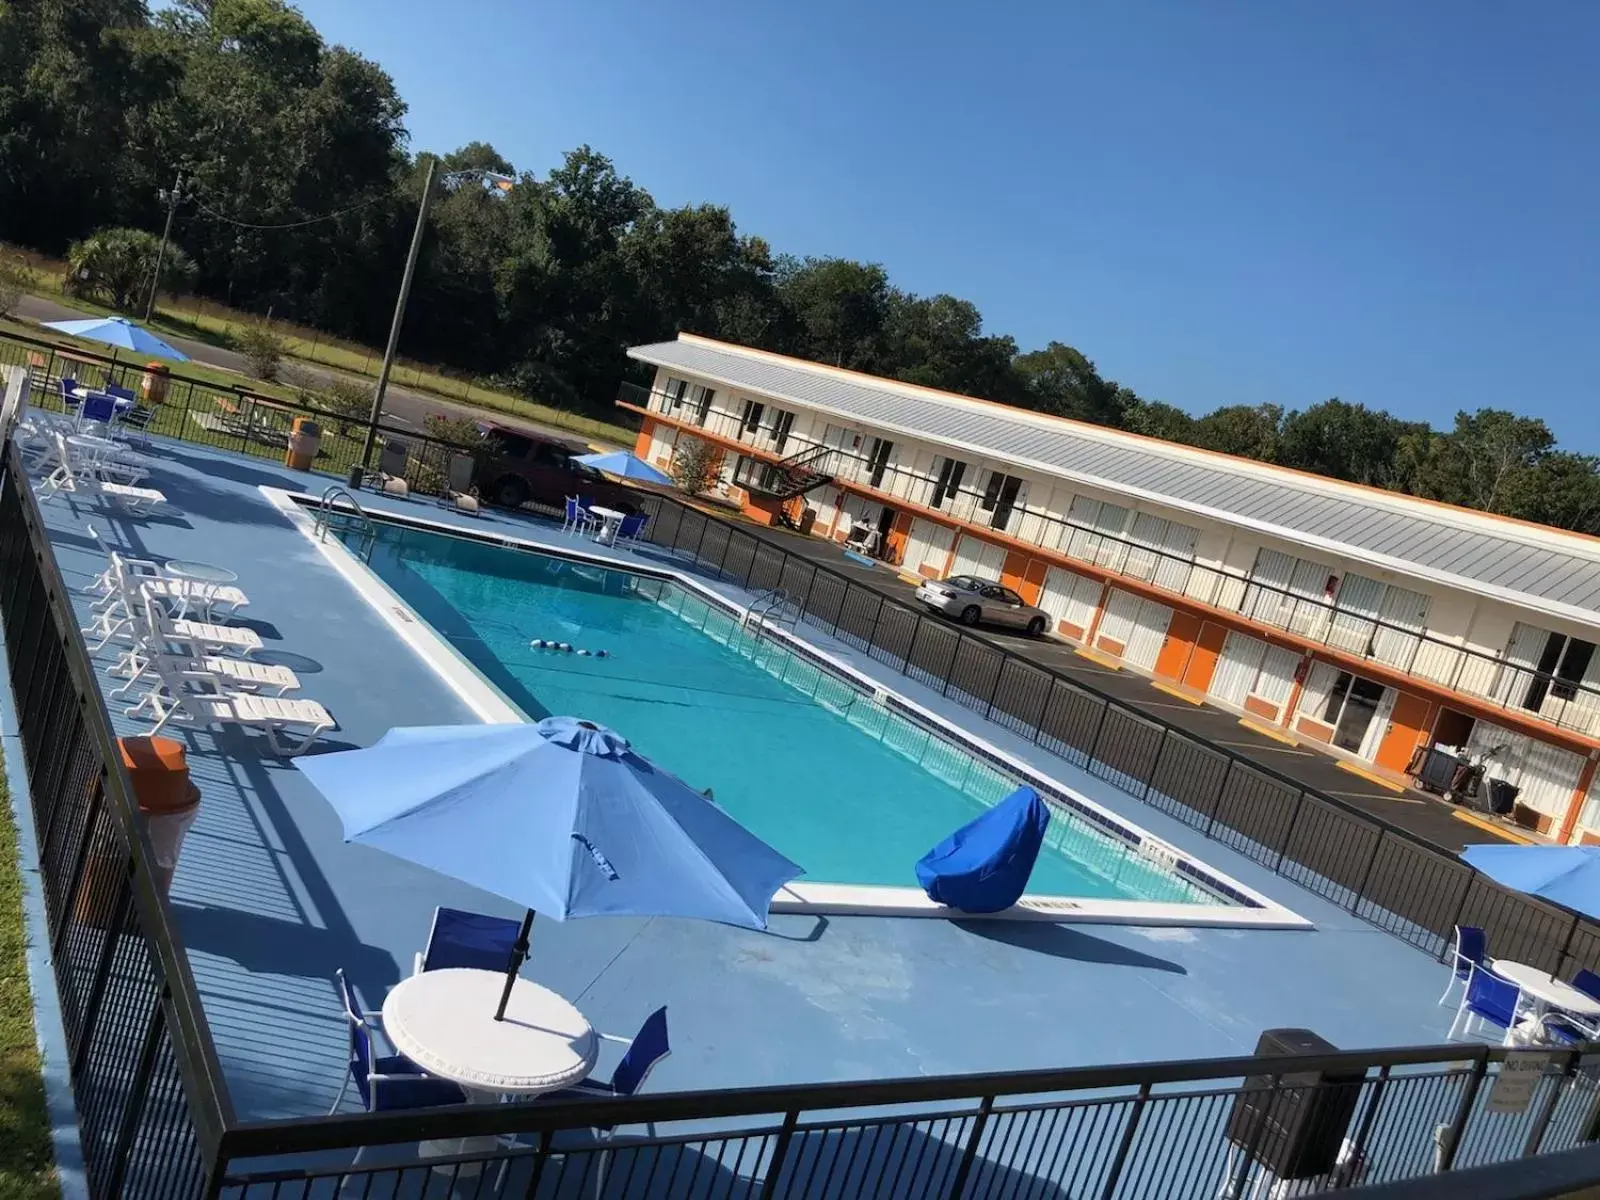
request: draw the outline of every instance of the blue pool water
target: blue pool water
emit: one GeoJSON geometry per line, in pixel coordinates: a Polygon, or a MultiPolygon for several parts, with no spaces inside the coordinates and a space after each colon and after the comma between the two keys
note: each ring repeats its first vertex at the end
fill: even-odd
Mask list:
{"type": "MultiPolygon", "coordinates": [[[[370,558],[373,570],[529,717],[574,714],[613,727],[644,754],[699,789],[711,788],[716,801],[749,829],[804,867],[808,881],[915,887],[914,863],[931,846],[1014,789],[1017,781],[768,639],[754,639],[729,615],[676,584],[456,537],[384,526],[370,558]],[[529,648],[536,638],[607,652],[605,658],[529,648]]],[[[1065,896],[1214,904],[1227,903],[1086,821],[1057,809],[1028,891],[1065,896]]]]}

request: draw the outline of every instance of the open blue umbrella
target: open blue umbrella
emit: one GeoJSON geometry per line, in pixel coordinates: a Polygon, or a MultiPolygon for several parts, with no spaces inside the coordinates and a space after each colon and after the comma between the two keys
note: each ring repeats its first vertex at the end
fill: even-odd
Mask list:
{"type": "Polygon", "coordinates": [[[1461,858],[1490,878],[1509,888],[1546,899],[1594,917],[1600,917],[1600,846],[1563,846],[1485,844],[1467,846],[1461,853],[1461,858]]]}
{"type": "Polygon", "coordinates": [[[568,717],[550,717],[536,724],[501,724],[393,729],[371,748],[299,758],[294,763],[329,800],[343,823],[345,840],[369,845],[503,896],[527,907],[497,1019],[526,954],[535,910],[560,920],[597,915],[687,916],[751,928],[765,928],[773,893],[803,870],[746,830],[692,787],[633,752],[625,738],[602,726],[568,717]]]}
{"type": "Polygon", "coordinates": [[[89,319],[43,322],[43,327],[139,353],[154,355],[176,361],[188,361],[188,357],[156,335],[127,319],[120,317],[99,317],[89,319]]]}
{"type": "Polygon", "coordinates": [[[614,476],[657,484],[671,485],[674,481],[663,472],[625,451],[614,451],[574,457],[573,461],[614,476]]]}

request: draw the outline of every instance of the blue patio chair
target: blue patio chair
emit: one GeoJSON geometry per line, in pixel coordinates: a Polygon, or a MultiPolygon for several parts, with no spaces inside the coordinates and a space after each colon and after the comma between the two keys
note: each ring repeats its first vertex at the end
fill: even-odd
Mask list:
{"type": "Polygon", "coordinates": [[[1474,1027],[1486,1022],[1508,1032],[1515,1023],[1521,989],[1514,983],[1496,975],[1486,967],[1474,965],[1470,973],[1460,1007],[1448,1035],[1450,1040],[1478,1032],[1474,1027]]]}
{"type": "Polygon", "coordinates": [[[467,1103],[465,1092],[455,1083],[428,1075],[416,1064],[398,1054],[378,1056],[375,1052],[373,1033],[382,1029],[378,1014],[360,1011],[353,992],[342,970],[336,971],[336,981],[349,1029],[349,1058],[346,1074],[329,1115],[338,1113],[350,1083],[354,1081],[364,1107],[371,1112],[426,1108],[467,1103]]]}
{"type": "MultiPolygon", "coordinates": [[[[613,1035],[599,1034],[603,1040],[627,1044],[627,1048],[609,1080],[589,1077],[568,1088],[541,1096],[540,1100],[555,1101],[603,1097],[627,1098],[638,1092],[655,1066],[670,1053],[667,1019],[667,1010],[665,1005],[650,1014],[632,1041],[613,1035]]],[[[608,1141],[614,1126],[598,1126],[598,1132],[608,1141]]],[[[655,1128],[651,1125],[646,1127],[653,1136],[655,1128]]],[[[604,1171],[603,1159],[599,1170],[604,1171]]]]}
{"type": "Polygon", "coordinates": [[[624,517],[619,526],[617,534],[617,541],[635,541],[643,531],[649,519],[649,514],[636,513],[624,517]]]}
{"type": "Polygon", "coordinates": [[[104,390],[107,394],[119,399],[131,402],[136,400],[136,395],[133,390],[124,386],[108,383],[104,390]]]}
{"type": "Polygon", "coordinates": [[[473,968],[503,973],[507,970],[520,927],[518,920],[481,914],[441,906],[436,909],[426,948],[415,956],[413,973],[449,968],[473,968]]]}
{"type": "Polygon", "coordinates": [[[80,399],[71,393],[80,386],[74,377],[62,376],[59,380],[59,386],[62,400],[65,408],[69,411],[75,410],[80,403],[80,399]]]}
{"type": "Polygon", "coordinates": [[[79,423],[95,422],[109,426],[116,417],[115,399],[109,395],[98,394],[89,396],[83,400],[79,413],[79,423]]]}
{"type": "Polygon", "coordinates": [[[1583,967],[1578,971],[1571,981],[1572,986],[1591,998],[1600,1001],[1600,974],[1583,967]]]}
{"type": "Polygon", "coordinates": [[[1443,1006],[1457,983],[1466,984],[1473,968],[1484,965],[1487,953],[1486,933],[1479,927],[1459,926],[1455,928],[1455,941],[1451,956],[1446,960],[1451,964],[1452,974],[1438,1003],[1443,1006]]]}
{"type": "Polygon", "coordinates": [[[1562,1046],[1580,1045],[1600,1041],[1600,1024],[1561,1010],[1554,1010],[1541,1017],[1538,1024],[1539,1040],[1544,1043],[1562,1046]]]}
{"type": "Polygon", "coordinates": [[[585,504],[577,497],[565,497],[565,517],[562,532],[585,532],[593,527],[594,521],[585,504]]]}

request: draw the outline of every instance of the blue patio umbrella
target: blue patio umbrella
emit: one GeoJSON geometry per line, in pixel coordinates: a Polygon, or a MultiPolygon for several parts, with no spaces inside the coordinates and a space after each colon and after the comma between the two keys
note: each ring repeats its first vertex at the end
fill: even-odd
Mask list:
{"type": "Polygon", "coordinates": [[[343,823],[345,840],[366,844],[511,899],[529,910],[522,925],[497,1019],[526,954],[535,910],[559,920],[596,915],[686,916],[751,928],[765,928],[772,894],[803,872],[686,783],[635,753],[624,738],[607,728],[569,717],[550,717],[538,723],[394,728],[371,748],[299,758],[294,763],[328,799],[343,823]]]}
{"type": "Polygon", "coordinates": [[[1594,917],[1600,917],[1600,846],[1563,846],[1485,844],[1467,846],[1461,853],[1461,858],[1490,878],[1509,888],[1546,899],[1594,917]]]}
{"type": "Polygon", "coordinates": [[[43,327],[139,353],[155,355],[176,361],[188,361],[188,357],[156,335],[127,319],[120,317],[100,317],[90,319],[44,322],[43,327]]]}
{"type": "Polygon", "coordinates": [[[625,451],[614,451],[574,457],[573,461],[614,476],[656,484],[671,485],[674,481],[663,472],[625,451]]]}

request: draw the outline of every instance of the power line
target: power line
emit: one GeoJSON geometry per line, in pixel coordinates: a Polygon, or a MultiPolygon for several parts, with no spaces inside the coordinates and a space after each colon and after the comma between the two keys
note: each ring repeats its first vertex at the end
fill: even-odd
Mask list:
{"type": "Polygon", "coordinates": [[[398,185],[394,188],[354,205],[323,215],[290,222],[271,224],[246,222],[235,219],[212,209],[192,193],[186,198],[193,200],[197,208],[210,217],[230,225],[247,229],[269,231],[298,228],[335,219],[372,206],[388,198],[400,189],[398,185]]]}

